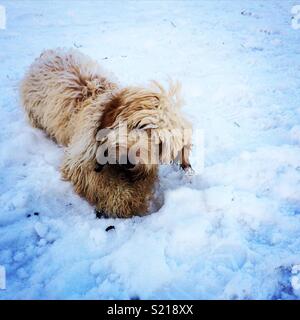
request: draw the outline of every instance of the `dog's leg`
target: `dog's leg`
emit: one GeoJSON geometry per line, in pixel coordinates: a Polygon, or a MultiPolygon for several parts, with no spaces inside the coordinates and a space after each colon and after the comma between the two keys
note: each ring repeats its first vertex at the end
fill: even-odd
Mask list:
{"type": "Polygon", "coordinates": [[[95,209],[96,218],[98,219],[105,218],[103,219],[108,219],[108,217],[103,210],[101,210],[95,209]]]}

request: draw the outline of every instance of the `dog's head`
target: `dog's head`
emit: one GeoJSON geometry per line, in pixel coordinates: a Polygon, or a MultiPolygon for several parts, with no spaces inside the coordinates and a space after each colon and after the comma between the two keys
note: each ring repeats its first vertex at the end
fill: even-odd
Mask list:
{"type": "Polygon", "coordinates": [[[166,164],[174,162],[179,162],[184,169],[190,167],[188,157],[191,145],[191,125],[182,115],[180,109],[182,102],[180,98],[180,88],[179,84],[171,84],[168,91],[164,90],[157,82],[153,82],[151,89],[146,89],[131,87],[122,89],[112,94],[112,96],[105,107],[101,120],[101,124],[97,134],[96,138],[100,143],[97,153],[97,166],[96,170],[101,170],[102,166],[109,164],[116,164],[121,166],[125,169],[137,173],[148,172],[156,168],[158,164],[166,164]]]}

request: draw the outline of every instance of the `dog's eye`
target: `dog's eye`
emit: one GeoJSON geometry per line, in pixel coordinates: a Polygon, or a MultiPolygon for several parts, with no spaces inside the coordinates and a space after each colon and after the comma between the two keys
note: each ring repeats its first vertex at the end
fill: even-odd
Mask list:
{"type": "Polygon", "coordinates": [[[139,129],[157,129],[158,127],[158,126],[154,124],[148,123],[149,124],[144,124],[140,126],[139,125],[139,129]]]}

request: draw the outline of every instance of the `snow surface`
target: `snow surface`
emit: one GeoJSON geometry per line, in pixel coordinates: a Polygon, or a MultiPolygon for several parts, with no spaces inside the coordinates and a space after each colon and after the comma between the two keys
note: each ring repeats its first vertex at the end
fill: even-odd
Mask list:
{"type": "MultiPolygon", "coordinates": [[[[7,28],[0,31],[0,133],[0,264],[6,268],[6,290],[0,290],[0,299],[114,299],[128,299],[136,296],[145,299],[300,299],[300,85],[300,31],[291,28],[292,8],[298,1],[164,1],[137,2],[99,1],[1,1],[6,8],[7,28]],[[164,81],[169,77],[181,80],[186,103],[184,110],[196,128],[203,130],[205,145],[205,169],[189,181],[176,168],[162,167],[160,173],[162,188],[165,194],[165,204],[158,212],[146,217],[127,220],[96,219],[93,208],[74,193],[70,184],[61,180],[59,170],[63,151],[40,131],[28,125],[18,99],[18,84],[28,66],[42,50],[59,46],[76,47],[100,61],[103,67],[113,72],[123,84],[146,84],[149,79],[164,81]],[[116,230],[104,231],[110,225],[114,225],[116,230]]],[[[193,153],[192,164],[197,168],[199,161],[193,153]]]]}

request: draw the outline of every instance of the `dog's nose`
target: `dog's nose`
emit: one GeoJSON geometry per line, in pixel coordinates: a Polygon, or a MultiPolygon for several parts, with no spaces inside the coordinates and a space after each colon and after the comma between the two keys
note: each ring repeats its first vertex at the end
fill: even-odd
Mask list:
{"type": "Polygon", "coordinates": [[[96,172],[101,172],[104,166],[105,165],[102,165],[98,163],[96,163],[94,170],[96,172]]]}
{"type": "Polygon", "coordinates": [[[127,170],[133,169],[135,166],[135,164],[131,163],[128,157],[128,155],[122,155],[120,159],[120,160],[119,164],[122,169],[127,170]]]}
{"type": "Polygon", "coordinates": [[[131,164],[129,161],[129,163],[121,165],[123,169],[128,170],[133,169],[135,166],[135,164],[131,164]]]}

